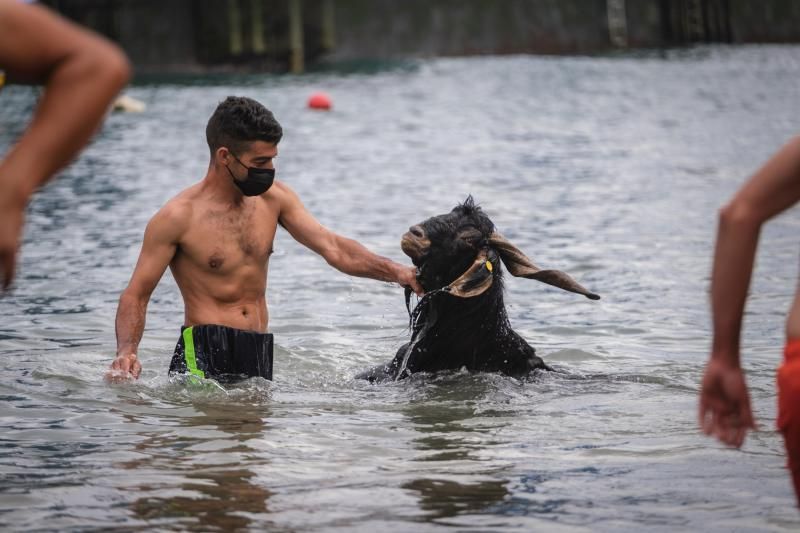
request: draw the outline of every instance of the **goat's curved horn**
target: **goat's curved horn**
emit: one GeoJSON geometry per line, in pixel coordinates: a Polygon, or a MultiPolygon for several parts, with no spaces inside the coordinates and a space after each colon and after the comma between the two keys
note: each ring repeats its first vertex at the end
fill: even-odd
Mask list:
{"type": "Polygon", "coordinates": [[[489,239],[489,244],[496,249],[509,272],[514,276],[537,280],[568,291],[584,295],[588,298],[594,300],[600,299],[600,296],[587,290],[564,272],[557,270],[543,270],[538,267],[515,246],[499,233],[494,232],[489,239]]]}
{"type": "Polygon", "coordinates": [[[464,298],[470,298],[484,293],[492,285],[493,279],[491,262],[489,258],[486,250],[482,250],[478,255],[472,264],[460,277],[443,289],[453,296],[464,298]]]}

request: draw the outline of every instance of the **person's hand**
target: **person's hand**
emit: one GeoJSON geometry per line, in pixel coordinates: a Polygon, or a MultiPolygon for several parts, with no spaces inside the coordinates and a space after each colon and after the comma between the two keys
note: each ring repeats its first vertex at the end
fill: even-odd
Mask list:
{"type": "Polygon", "coordinates": [[[417,272],[415,267],[401,267],[398,272],[397,277],[397,282],[402,286],[411,288],[419,297],[423,296],[425,292],[424,290],[418,281],[416,276],[417,272]]]}
{"type": "Polygon", "coordinates": [[[698,418],[699,423],[704,433],[715,437],[728,446],[740,447],[744,440],[747,430],[756,428],[751,410],[749,395],[743,372],[739,366],[720,359],[710,358],[701,385],[698,418]]]}
{"type": "Polygon", "coordinates": [[[133,353],[118,355],[112,363],[109,370],[106,374],[106,380],[113,383],[127,381],[131,379],[138,379],[142,368],[138,360],[137,355],[133,353]]]}
{"type": "Polygon", "coordinates": [[[3,180],[0,174],[0,280],[4,289],[9,289],[15,275],[16,259],[23,226],[26,202],[24,198],[19,194],[8,180],[3,180]]]}

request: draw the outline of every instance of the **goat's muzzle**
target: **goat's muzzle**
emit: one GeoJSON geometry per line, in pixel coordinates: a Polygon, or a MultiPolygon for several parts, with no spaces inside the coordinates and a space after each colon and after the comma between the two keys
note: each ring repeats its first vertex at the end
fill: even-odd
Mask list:
{"type": "Polygon", "coordinates": [[[416,264],[423,257],[427,254],[431,244],[429,239],[425,236],[425,232],[421,226],[417,225],[412,227],[401,237],[401,250],[416,264]]]}

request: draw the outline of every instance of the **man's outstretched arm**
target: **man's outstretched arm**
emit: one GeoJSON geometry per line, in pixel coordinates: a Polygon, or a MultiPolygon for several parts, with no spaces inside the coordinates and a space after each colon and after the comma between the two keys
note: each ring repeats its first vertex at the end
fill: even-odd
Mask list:
{"type": "Polygon", "coordinates": [[[141,365],[138,359],[138,347],[144,331],[146,319],[146,312],[150,297],[177,250],[177,244],[182,228],[182,220],[176,214],[173,206],[168,205],[156,214],[147,225],[139,258],[135,269],[129,284],[120,296],[115,323],[117,343],[116,356],[106,377],[113,381],[140,377],[141,365]]]}
{"type": "Polygon", "coordinates": [[[769,219],[800,201],[800,136],[793,139],[768,161],[737,193],[720,213],[711,284],[711,296],[713,327],[713,344],[708,364],[702,381],[698,415],[700,425],[706,434],[713,435],[728,445],[740,447],[747,431],[755,426],[744,376],[740,366],[740,337],[742,321],[761,226],[769,219]]]}
{"type": "Polygon", "coordinates": [[[25,207],[32,192],[67,164],[88,141],[102,120],[113,98],[130,78],[130,67],[123,53],[108,41],[64,19],[45,8],[13,0],[0,0],[0,65],[11,81],[44,84],[45,90],[31,123],[17,143],[0,162],[0,276],[6,289],[12,281],[25,207]]]}
{"type": "Polygon", "coordinates": [[[416,278],[416,268],[405,266],[371,252],[355,240],[338,235],[321,225],[304,207],[295,193],[284,184],[280,184],[278,192],[282,197],[280,222],[296,240],[322,256],[332,266],[345,273],[350,275],[397,283],[404,287],[409,287],[420,296],[424,292],[416,278]]]}

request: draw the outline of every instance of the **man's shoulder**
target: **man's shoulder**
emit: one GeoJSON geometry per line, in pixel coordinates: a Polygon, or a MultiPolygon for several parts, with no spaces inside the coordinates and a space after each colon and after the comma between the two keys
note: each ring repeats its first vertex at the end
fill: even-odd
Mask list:
{"type": "Polygon", "coordinates": [[[274,193],[274,195],[280,197],[285,195],[288,193],[293,193],[290,187],[284,182],[279,180],[275,180],[271,188],[270,189],[270,193],[274,193]]]}
{"type": "Polygon", "coordinates": [[[301,202],[300,201],[298,194],[284,182],[276,180],[270,190],[270,194],[266,195],[276,201],[282,209],[290,208],[293,204],[301,202]]]}
{"type": "Polygon", "coordinates": [[[195,198],[197,194],[196,184],[180,192],[165,203],[153,216],[150,221],[150,225],[169,226],[171,229],[178,230],[182,229],[189,224],[194,210],[195,198]]]}

